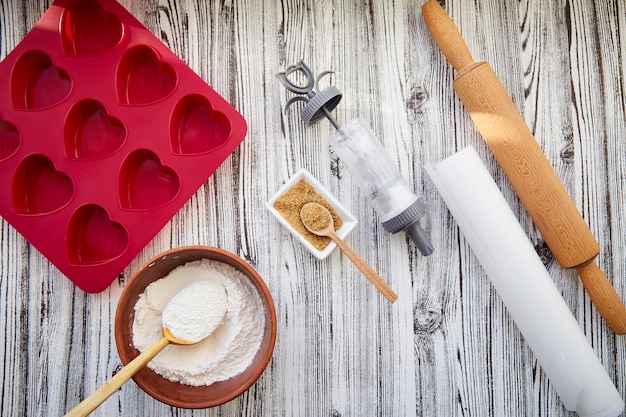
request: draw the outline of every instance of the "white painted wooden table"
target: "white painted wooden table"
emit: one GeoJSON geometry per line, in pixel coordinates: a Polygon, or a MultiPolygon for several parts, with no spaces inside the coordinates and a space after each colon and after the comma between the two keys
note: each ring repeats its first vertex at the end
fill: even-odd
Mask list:
{"type": "MultiPolygon", "coordinates": [[[[194,411],[174,409],[151,399],[131,381],[104,403],[93,416],[131,416],[569,416],[466,243],[422,167],[471,144],[476,147],[547,266],[550,273],[622,396],[626,398],[626,337],[612,334],[586,296],[575,272],[562,270],[552,257],[452,90],[453,71],[432,41],[421,16],[422,1],[191,1],[121,1],[128,9],[206,81],[246,117],[250,130],[244,142],[106,291],[93,295],[81,292],[5,221],[1,222],[0,305],[0,408],[2,416],[61,416],[121,368],[113,335],[113,319],[123,287],[144,262],[168,248],[195,243],[216,246],[244,257],[264,277],[274,297],[278,318],[278,337],[273,357],[263,376],[249,391],[222,407],[194,411]],[[341,122],[360,116],[367,118],[405,177],[427,198],[430,216],[427,228],[436,249],[432,256],[423,258],[403,234],[387,235],[343,165],[330,154],[327,138],[334,130],[326,120],[310,128],[300,123],[298,109],[282,112],[290,96],[275,78],[276,72],[302,59],[316,72],[336,70],[330,81],[345,94],[334,115],[341,122]],[[325,261],[316,261],[269,213],[263,205],[295,171],[307,167],[360,221],[346,241],[385,278],[400,296],[391,306],[338,250],[325,261]]],[[[446,0],[445,7],[465,37],[474,57],[491,63],[602,246],[599,262],[622,298],[626,299],[626,24],[626,3],[621,0],[556,0],[552,1],[446,0]]],[[[0,58],[6,57],[48,8],[50,1],[0,0],[0,58]]]]}

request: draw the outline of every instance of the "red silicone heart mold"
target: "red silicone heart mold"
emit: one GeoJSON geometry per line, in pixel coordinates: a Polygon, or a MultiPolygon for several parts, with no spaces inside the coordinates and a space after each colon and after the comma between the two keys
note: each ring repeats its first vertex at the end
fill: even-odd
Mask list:
{"type": "Polygon", "coordinates": [[[68,6],[64,11],[61,22],[61,38],[63,47],[66,54],[76,56],[96,54],[106,51],[116,46],[122,38],[123,32],[123,25],[114,14],[106,12],[98,1],[88,0],[76,0],[70,2],[68,6]]]}
{"type": "Polygon", "coordinates": [[[0,64],[0,215],[83,291],[99,292],[107,288],[217,169],[244,139],[247,128],[242,116],[115,0],[54,0],[53,4],[21,42],[0,64]]]}
{"type": "Polygon", "coordinates": [[[121,206],[126,209],[137,209],[141,210],[154,208],[167,203],[174,199],[180,190],[180,180],[175,171],[169,167],[163,166],[158,156],[153,152],[142,148],[130,154],[122,165],[119,181],[119,193],[121,206]]]}
{"type": "Polygon", "coordinates": [[[179,101],[174,110],[171,122],[171,140],[172,152],[179,154],[198,154],[214,150],[226,143],[231,133],[230,121],[223,113],[214,110],[206,98],[196,94],[185,96],[179,101]]]}
{"type": "Polygon", "coordinates": [[[97,101],[89,99],[78,102],[71,108],[65,123],[64,134],[65,154],[68,159],[86,159],[103,158],[120,149],[124,143],[126,136],[126,129],[120,120],[109,115],[103,105],[97,101]]]}
{"type": "Polygon", "coordinates": [[[22,215],[40,215],[50,213],[60,209],[68,204],[74,192],[74,185],[69,176],[57,170],[51,160],[43,155],[35,154],[27,157],[20,163],[15,172],[13,184],[13,204],[15,212],[22,215]]]}
{"type": "Polygon", "coordinates": [[[122,59],[118,68],[117,77],[117,83],[118,99],[120,103],[130,105],[139,105],[153,103],[158,101],[168,96],[176,87],[177,79],[176,73],[170,65],[161,61],[154,49],[141,45],[128,50],[122,59]]]}
{"type": "Polygon", "coordinates": [[[112,221],[106,210],[96,204],[88,204],[79,207],[71,217],[67,231],[67,251],[69,260],[74,264],[83,265],[97,264],[117,258],[125,251],[128,244],[128,234],[126,230],[120,223],[112,221]]]}
{"type": "Polygon", "coordinates": [[[16,127],[12,124],[4,120],[0,116],[0,161],[8,158],[14,154],[17,150],[20,144],[20,134],[16,127]]]}
{"type": "Polygon", "coordinates": [[[14,107],[18,109],[36,110],[53,106],[64,100],[69,94],[72,87],[72,79],[65,70],[54,65],[53,60],[44,52],[35,50],[25,53],[16,63],[11,76],[11,93],[14,107]]]}

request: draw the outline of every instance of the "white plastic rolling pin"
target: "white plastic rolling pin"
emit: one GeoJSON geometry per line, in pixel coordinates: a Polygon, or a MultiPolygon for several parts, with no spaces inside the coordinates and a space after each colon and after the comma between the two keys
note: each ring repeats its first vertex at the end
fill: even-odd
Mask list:
{"type": "Polygon", "coordinates": [[[474,148],[468,147],[436,164],[427,165],[426,170],[498,294],[567,409],[576,412],[582,417],[618,417],[624,410],[624,402],[551,278],[514,214],[474,148]]]}

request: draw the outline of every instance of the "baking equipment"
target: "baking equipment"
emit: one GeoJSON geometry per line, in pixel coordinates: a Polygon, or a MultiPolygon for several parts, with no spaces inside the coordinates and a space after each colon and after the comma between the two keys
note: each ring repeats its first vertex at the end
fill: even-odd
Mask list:
{"type": "Polygon", "coordinates": [[[504,304],[567,409],[574,410],[582,417],[618,417],[624,410],[624,402],[553,281],[511,209],[475,150],[468,147],[436,164],[426,166],[426,170],[440,194],[504,304]]]}
{"type": "Polygon", "coordinates": [[[144,246],[148,243],[242,141],[247,129],[244,118],[115,0],[56,0],[22,41],[0,64],[0,214],[65,275],[85,292],[103,291],[117,277],[144,246]]]}
{"type": "Polygon", "coordinates": [[[344,164],[361,190],[378,214],[385,230],[391,233],[403,231],[408,235],[422,254],[426,256],[432,253],[433,247],[428,237],[420,225],[420,219],[426,214],[426,205],[422,197],[415,194],[370,128],[362,119],[355,119],[344,125],[340,125],[330,113],[340,102],[342,95],[336,87],[332,86],[318,92],[313,91],[321,78],[331,72],[324,71],[315,79],[311,71],[304,63],[300,62],[277,75],[279,80],[290,92],[307,96],[297,96],[289,100],[287,107],[300,100],[306,103],[302,110],[301,117],[305,123],[315,123],[326,117],[337,130],[330,138],[331,146],[344,164]],[[306,83],[301,85],[291,80],[294,75],[304,75],[306,83]]]}
{"type": "Polygon", "coordinates": [[[626,334],[626,308],[615,290],[594,261],[600,250],[599,245],[517,109],[489,64],[485,62],[474,62],[471,54],[458,30],[443,8],[434,0],[430,0],[423,6],[422,11],[426,24],[436,43],[457,72],[454,87],[479,131],[507,176],[559,264],[563,267],[576,269],[592,301],[609,326],[617,333],[626,334]]]}

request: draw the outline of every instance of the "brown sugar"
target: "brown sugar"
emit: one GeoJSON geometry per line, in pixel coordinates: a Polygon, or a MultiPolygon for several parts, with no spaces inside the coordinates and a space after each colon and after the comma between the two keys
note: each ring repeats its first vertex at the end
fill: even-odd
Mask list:
{"type": "Polygon", "coordinates": [[[343,224],[342,220],[329,203],[318,193],[314,189],[310,184],[303,179],[300,179],[274,202],[274,207],[291,226],[317,249],[323,251],[330,242],[330,238],[321,236],[317,236],[308,231],[303,224],[300,218],[300,211],[303,205],[310,202],[315,202],[325,207],[331,214],[336,229],[340,229],[343,224]]]}
{"type": "Polygon", "coordinates": [[[313,203],[309,203],[304,205],[300,213],[301,220],[307,229],[314,232],[323,230],[329,227],[331,218],[330,214],[323,206],[313,203]]]}

